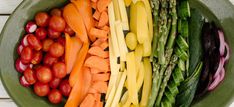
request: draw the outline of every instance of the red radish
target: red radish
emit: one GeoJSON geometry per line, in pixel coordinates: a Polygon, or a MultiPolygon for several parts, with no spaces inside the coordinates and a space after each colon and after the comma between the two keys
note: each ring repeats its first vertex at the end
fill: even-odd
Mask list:
{"type": "Polygon", "coordinates": [[[68,96],[69,96],[71,89],[72,89],[70,85],[69,84],[68,80],[66,79],[62,81],[59,86],[59,89],[63,95],[67,97],[68,96]]]}
{"type": "Polygon", "coordinates": [[[27,39],[28,35],[25,35],[22,40],[21,43],[23,46],[28,46],[29,44],[28,45],[28,40],[27,39]]]}
{"type": "Polygon", "coordinates": [[[26,80],[24,76],[22,75],[19,80],[21,85],[25,87],[29,87],[30,85],[26,80]]]}
{"type": "Polygon", "coordinates": [[[24,72],[24,76],[27,82],[32,85],[32,84],[36,83],[37,79],[36,80],[35,72],[32,70],[34,69],[32,69],[30,67],[26,68],[26,70],[24,72]]]}
{"type": "Polygon", "coordinates": [[[32,34],[28,34],[27,41],[28,39],[29,46],[38,51],[42,49],[42,45],[40,41],[36,36],[32,34]]]}
{"type": "Polygon", "coordinates": [[[32,33],[36,31],[37,27],[36,23],[31,21],[30,21],[26,24],[25,29],[25,31],[28,33],[32,33]]]}
{"type": "Polygon", "coordinates": [[[17,53],[20,55],[22,51],[22,50],[24,47],[24,46],[20,44],[21,45],[18,45],[17,49],[17,53]]]}
{"type": "Polygon", "coordinates": [[[41,61],[43,56],[41,51],[38,51],[33,53],[33,57],[31,61],[32,64],[39,64],[41,61]]]}
{"type": "Polygon", "coordinates": [[[48,98],[51,103],[56,104],[60,103],[62,100],[62,95],[60,91],[56,89],[53,89],[53,91],[52,89],[48,95],[48,98]]]}
{"type": "Polygon", "coordinates": [[[31,48],[27,46],[25,47],[24,47],[20,55],[21,61],[22,63],[27,64],[31,62],[33,52],[31,48]]]}
{"type": "Polygon", "coordinates": [[[62,80],[58,78],[54,78],[49,82],[49,86],[52,88],[57,88],[59,85],[61,81],[62,80]]]}
{"type": "Polygon", "coordinates": [[[29,65],[26,65],[21,62],[20,58],[19,57],[16,61],[15,66],[16,70],[20,73],[23,73],[25,70],[29,65]]]}
{"type": "Polygon", "coordinates": [[[49,85],[48,84],[40,83],[42,82],[39,82],[35,83],[34,87],[34,91],[36,94],[37,95],[41,97],[48,95],[48,94],[50,91],[49,85]]]}
{"type": "Polygon", "coordinates": [[[47,30],[46,29],[41,27],[42,28],[39,28],[37,29],[35,35],[36,33],[37,38],[41,40],[45,39],[47,35],[47,30]]]}

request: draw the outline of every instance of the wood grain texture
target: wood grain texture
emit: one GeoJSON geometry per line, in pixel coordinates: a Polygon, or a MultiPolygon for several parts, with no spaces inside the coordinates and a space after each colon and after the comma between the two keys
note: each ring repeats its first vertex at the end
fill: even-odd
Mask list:
{"type": "Polygon", "coordinates": [[[0,14],[11,14],[14,10],[23,0],[0,0],[0,14]]]}

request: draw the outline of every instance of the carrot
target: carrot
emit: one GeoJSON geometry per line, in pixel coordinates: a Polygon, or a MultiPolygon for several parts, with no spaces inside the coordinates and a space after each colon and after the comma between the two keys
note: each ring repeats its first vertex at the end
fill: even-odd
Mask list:
{"type": "Polygon", "coordinates": [[[93,15],[93,18],[97,20],[101,19],[100,18],[101,14],[98,10],[96,10],[93,15]]]}
{"type": "Polygon", "coordinates": [[[100,57],[96,56],[92,56],[90,57],[86,60],[84,65],[91,68],[95,68],[100,70],[103,71],[109,71],[110,67],[109,69],[109,65],[108,61],[100,57]]]}
{"type": "Polygon", "coordinates": [[[84,92],[82,98],[83,98],[87,95],[92,82],[92,75],[89,68],[85,67],[82,67],[84,79],[85,84],[84,82],[85,85],[82,87],[84,87],[84,91],[82,92],[84,92]]]}
{"type": "Polygon", "coordinates": [[[96,101],[95,106],[96,107],[103,107],[103,102],[99,101],[96,101]]]}
{"type": "Polygon", "coordinates": [[[103,27],[108,24],[109,20],[109,17],[106,11],[103,11],[100,16],[99,20],[98,27],[101,27],[99,28],[103,27]]]}
{"type": "Polygon", "coordinates": [[[87,54],[89,46],[89,43],[84,43],[81,49],[76,58],[76,61],[71,73],[69,77],[69,83],[71,86],[72,88],[77,81],[77,78],[79,74],[80,71],[81,73],[81,69],[82,67],[87,54]]]}
{"type": "Polygon", "coordinates": [[[91,46],[100,46],[102,43],[107,41],[107,38],[100,38],[96,40],[91,46]]]}
{"type": "Polygon", "coordinates": [[[94,81],[103,81],[104,82],[109,80],[110,78],[110,73],[104,73],[102,74],[93,74],[92,79],[94,81]]]}
{"type": "Polygon", "coordinates": [[[109,48],[109,45],[107,41],[104,42],[99,45],[104,51],[108,46],[109,48]]]}
{"type": "Polygon", "coordinates": [[[75,6],[76,5],[69,3],[71,4],[66,5],[63,10],[63,16],[68,25],[76,32],[76,36],[78,36],[82,42],[86,42],[86,43],[88,42],[88,38],[86,28],[82,18],[82,16],[77,10],[75,6]]]}
{"type": "Polygon", "coordinates": [[[95,81],[91,87],[95,89],[100,93],[106,93],[107,91],[108,85],[107,87],[107,82],[105,82],[97,81],[96,83],[95,81]]]}
{"type": "Polygon", "coordinates": [[[99,92],[95,89],[91,87],[90,87],[88,91],[88,93],[94,94],[99,92]]]}
{"type": "MultiPolygon", "coordinates": [[[[79,107],[95,107],[95,98],[92,94],[88,94],[83,101],[79,107]]],[[[78,107],[78,106],[77,105],[77,107],[78,107]]]]}
{"type": "Polygon", "coordinates": [[[88,52],[88,53],[92,55],[101,57],[102,58],[107,58],[109,55],[109,53],[105,51],[101,48],[97,46],[93,46],[95,47],[91,47],[88,52]]]}
{"type": "Polygon", "coordinates": [[[78,39],[80,38],[74,37],[71,38],[68,34],[65,34],[66,41],[66,45],[64,46],[66,46],[65,51],[65,61],[67,74],[71,74],[69,73],[71,72],[73,67],[75,63],[75,61],[77,54],[80,50],[82,46],[82,44],[80,40],[78,39]]]}
{"type": "Polygon", "coordinates": [[[76,7],[77,8],[79,13],[80,13],[86,27],[86,29],[88,33],[89,38],[92,42],[96,40],[95,36],[90,34],[89,32],[92,27],[94,27],[94,20],[92,16],[92,12],[91,1],[89,0],[72,0],[72,2],[76,7]]]}
{"type": "Polygon", "coordinates": [[[110,27],[106,25],[101,28],[100,29],[107,31],[109,34],[110,30],[110,27]]]}
{"type": "Polygon", "coordinates": [[[91,2],[91,7],[94,9],[98,8],[97,7],[97,3],[95,2],[91,2]]]}
{"type": "Polygon", "coordinates": [[[95,68],[91,68],[91,72],[92,74],[105,73],[105,71],[101,71],[101,70],[95,68]]]}
{"type": "Polygon", "coordinates": [[[79,73],[77,79],[76,77],[77,81],[75,85],[74,85],[69,96],[67,101],[65,105],[65,107],[77,107],[81,103],[83,99],[82,100],[83,91],[84,87],[83,89],[84,84],[83,77],[83,72],[77,72],[79,73]]]}
{"type": "Polygon", "coordinates": [[[98,0],[91,0],[91,1],[96,3],[98,0]]]}
{"type": "Polygon", "coordinates": [[[101,101],[101,94],[99,93],[95,93],[93,94],[94,96],[96,101],[101,101]]]}
{"type": "Polygon", "coordinates": [[[91,28],[90,33],[92,35],[93,35],[98,38],[107,38],[107,32],[105,30],[101,30],[96,28],[91,28]]]}
{"type": "Polygon", "coordinates": [[[97,3],[97,9],[101,12],[103,12],[107,7],[111,1],[112,0],[99,0],[97,3]]]}

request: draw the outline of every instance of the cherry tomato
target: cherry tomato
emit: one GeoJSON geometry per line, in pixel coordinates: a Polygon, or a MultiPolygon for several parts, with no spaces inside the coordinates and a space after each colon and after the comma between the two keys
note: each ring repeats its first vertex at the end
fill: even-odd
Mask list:
{"type": "Polygon", "coordinates": [[[65,54],[62,56],[61,56],[59,60],[60,60],[60,61],[65,63],[65,54]]]}
{"type": "Polygon", "coordinates": [[[49,66],[51,66],[58,61],[58,58],[54,57],[47,53],[44,58],[43,60],[43,64],[49,66]]]}
{"type": "Polygon", "coordinates": [[[52,68],[53,74],[56,78],[61,78],[61,79],[65,77],[66,75],[66,68],[65,63],[61,62],[58,62],[54,64],[52,68]]]}
{"type": "Polygon", "coordinates": [[[52,16],[49,22],[49,27],[54,30],[58,32],[63,32],[65,28],[66,24],[64,19],[62,17],[58,16],[52,16]]]}
{"type": "Polygon", "coordinates": [[[55,89],[51,90],[51,91],[48,96],[49,101],[54,104],[57,104],[61,102],[62,100],[62,95],[60,91],[56,89],[55,89]]]}
{"type": "Polygon", "coordinates": [[[42,48],[42,45],[40,41],[36,36],[32,34],[28,34],[27,40],[29,44],[29,46],[38,51],[42,48]]]}
{"type": "Polygon", "coordinates": [[[49,67],[43,66],[39,68],[36,70],[36,76],[39,81],[43,83],[47,83],[51,81],[52,79],[52,72],[49,67]]]}
{"type": "Polygon", "coordinates": [[[34,84],[34,91],[36,94],[37,95],[41,97],[48,95],[48,94],[50,90],[49,85],[44,83],[38,82],[34,84]]]}
{"type": "Polygon", "coordinates": [[[61,57],[64,53],[64,46],[61,44],[57,42],[56,42],[52,44],[49,49],[49,52],[52,56],[57,57],[61,57]]]}
{"type": "Polygon", "coordinates": [[[75,32],[67,25],[66,26],[64,32],[69,34],[71,36],[72,34],[73,36],[75,32]]]}
{"type": "Polygon", "coordinates": [[[42,28],[38,28],[35,33],[37,38],[41,40],[45,39],[47,35],[47,30],[46,29],[41,27],[42,28]]]}
{"type": "Polygon", "coordinates": [[[59,86],[59,90],[61,91],[62,95],[67,96],[65,97],[69,96],[71,89],[72,89],[70,85],[69,84],[68,80],[66,79],[62,81],[59,86]]]}
{"type": "Polygon", "coordinates": [[[24,76],[27,82],[32,85],[32,84],[36,83],[36,78],[35,73],[29,66],[24,72],[24,76]]]}
{"type": "Polygon", "coordinates": [[[43,39],[42,46],[43,51],[47,52],[49,49],[49,47],[55,42],[51,39],[45,39],[44,41],[43,39]]]}
{"type": "Polygon", "coordinates": [[[50,14],[53,16],[62,16],[62,11],[60,9],[56,8],[55,8],[51,10],[50,14]]]}
{"type": "Polygon", "coordinates": [[[63,37],[59,37],[56,41],[64,46],[65,46],[65,38],[63,37]]]}
{"type": "Polygon", "coordinates": [[[27,64],[31,62],[32,56],[33,53],[31,48],[27,46],[23,48],[21,54],[20,53],[20,58],[22,63],[27,64]]]}
{"type": "Polygon", "coordinates": [[[41,51],[37,51],[33,53],[33,56],[31,62],[33,64],[39,64],[41,61],[43,56],[41,51]]]}
{"type": "Polygon", "coordinates": [[[61,36],[61,32],[58,32],[50,28],[48,30],[48,34],[49,38],[55,39],[61,36]]]}
{"type": "Polygon", "coordinates": [[[57,88],[59,85],[61,81],[61,79],[57,78],[53,78],[50,82],[49,84],[51,88],[57,88]]]}
{"type": "Polygon", "coordinates": [[[41,27],[46,27],[47,26],[49,22],[49,17],[50,19],[49,15],[45,12],[40,12],[36,14],[35,19],[37,25],[41,27]]]}

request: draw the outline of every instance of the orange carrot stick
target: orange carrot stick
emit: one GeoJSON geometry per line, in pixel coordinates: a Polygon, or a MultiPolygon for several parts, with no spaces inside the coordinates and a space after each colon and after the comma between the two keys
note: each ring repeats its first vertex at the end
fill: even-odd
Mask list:
{"type": "Polygon", "coordinates": [[[88,67],[84,67],[83,65],[82,70],[85,84],[84,82],[85,86],[84,84],[84,89],[83,93],[84,91],[82,98],[84,98],[88,93],[88,91],[91,85],[92,81],[92,75],[90,69],[88,67]]]}
{"type": "MultiPolygon", "coordinates": [[[[95,107],[95,98],[92,94],[88,94],[83,101],[79,107],[95,107]]],[[[77,105],[77,107],[78,107],[78,106],[77,105]]]]}

